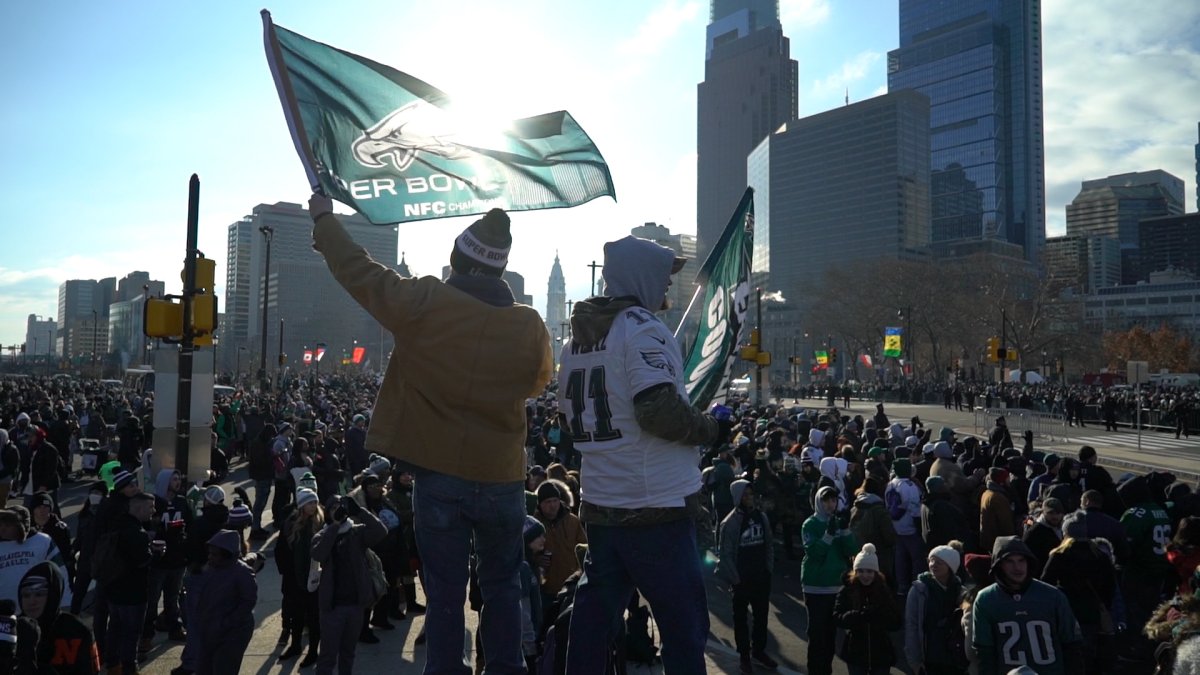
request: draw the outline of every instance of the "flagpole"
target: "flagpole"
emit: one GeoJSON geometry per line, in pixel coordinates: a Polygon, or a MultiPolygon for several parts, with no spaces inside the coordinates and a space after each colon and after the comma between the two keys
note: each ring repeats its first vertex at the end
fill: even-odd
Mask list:
{"type": "Polygon", "coordinates": [[[286,68],[282,67],[282,56],[269,10],[263,9],[261,13],[264,31],[264,45],[268,63],[279,96],[286,122],[296,150],[302,162],[310,185],[314,192],[323,193],[316,169],[315,162],[303,127],[300,123],[300,113],[286,68]]]}

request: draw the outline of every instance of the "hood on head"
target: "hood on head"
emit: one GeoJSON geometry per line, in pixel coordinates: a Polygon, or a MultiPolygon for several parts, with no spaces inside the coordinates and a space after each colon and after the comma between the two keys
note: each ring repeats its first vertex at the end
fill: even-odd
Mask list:
{"type": "Polygon", "coordinates": [[[1036,566],[1038,560],[1027,544],[1018,537],[1014,536],[1003,536],[997,538],[994,543],[992,553],[992,569],[994,574],[997,571],[1000,563],[1006,557],[1019,554],[1025,556],[1032,566],[1036,566]]]}
{"type": "Polygon", "coordinates": [[[841,481],[845,475],[848,467],[848,462],[842,458],[834,457],[823,457],[820,463],[820,471],[822,475],[836,481],[841,481]]]}
{"type": "Polygon", "coordinates": [[[1143,476],[1136,476],[1121,483],[1117,488],[1117,492],[1126,508],[1131,508],[1143,503],[1151,501],[1151,495],[1149,485],[1147,479],[1143,476]]]}
{"type": "Polygon", "coordinates": [[[904,427],[899,423],[893,423],[889,429],[889,438],[896,440],[904,440],[906,433],[904,427]]]}
{"type": "Polygon", "coordinates": [[[821,447],[824,445],[825,437],[825,432],[819,429],[814,428],[809,431],[808,440],[810,446],[817,447],[821,447]]]}
{"type": "Polygon", "coordinates": [[[56,565],[49,562],[42,562],[30,568],[23,576],[20,583],[17,600],[19,605],[20,598],[19,591],[20,587],[35,583],[39,583],[44,580],[48,587],[48,594],[45,611],[39,620],[40,624],[52,623],[58,614],[64,593],[65,583],[63,578],[56,565]]]}
{"type": "Polygon", "coordinates": [[[167,494],[172,476],[179,472],[173,469],[161,469],[157,476],[155,483],[155,496],[163,499],[167,499],[167,494]]]}
{"type": "Polygon", "coordinates": [[[740,505],[742,497],[746,489],[752,485],[748,480],[743,479],[739,479],[730,484],[730,490],[734,506],[736,507],[740,505]]]}
{"type": "Polygon", "coordinates": [[[605,295],[611,297],[635,297],[640,306],[652,312],[658,311],[663,303],[676,257],[673,250],[649,240],[629,235],[621,239],[604,244],[604,264],[602,275],[604,282],[605,295]]]}
{"type": "Polygon", "coordinates": [[[955,434],[954,430],[948,427],[941,427],[939,434],[939,440],[949,443],[953,441],[955,434]]]}
{"type": "Polygon", "coordinates": [[[23,422],[29,422],[31,418],[26,412],[22,412],[18,414],[16,419],[17,423],[23,422]]]}

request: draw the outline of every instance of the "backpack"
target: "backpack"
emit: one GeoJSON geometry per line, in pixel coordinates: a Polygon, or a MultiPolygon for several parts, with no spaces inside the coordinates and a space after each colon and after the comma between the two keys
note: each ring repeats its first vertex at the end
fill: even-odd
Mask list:
{"type": "Polygon", "coordinates": [[[902,497],[897,489],[890,485],[886,488],[884,497],[885,505],[890,516],[893,521],[897,521],[904,517],[906,510],[902,497]]]}
{"type": "Polygon", "coordinates": [[[629,610],[626,620],[625,655],[628,662],[651,666],[659,662],[658,648],[655,644],[649,627],[650,611],[648,607],[640,604],[629,610]]]}
{"type": "Polygon", "coordinates": [[[114,531],[101,533],[96,539],[95,546],[90,560],[93,578],[99,583],[109,583],[120,577],[124,566],[120,553],[119,538],[119,533],[114,531]]]}
{"type": "Polygon", "coordinates": [[[389,586],[388,581],[383,569],[383,565],[379,556],[372,550],[368,548],[366,551],[366,560],[369,574],[372,585],[373,598],[371,602],[372,606],[382,598],[386,596],[389,586]]]}

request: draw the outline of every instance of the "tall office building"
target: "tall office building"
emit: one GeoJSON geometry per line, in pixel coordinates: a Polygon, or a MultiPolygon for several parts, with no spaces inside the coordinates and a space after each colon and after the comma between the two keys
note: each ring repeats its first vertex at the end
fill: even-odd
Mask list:
{"type": "Polygon", "coordinates": [[[770,291],[781,291],[788,304],[802,309],[824,283],[826,269],[849,260],[919,259],[925,256],[930,242],[929,99],[917,91],[903,90],[793,121],[764,140],[748,158],[749,181],[755,192],[754,269],[758,285],[770,291]]]}
{"type": "Polygon", "coordinates": [[[30,356],[40,356],[51,355],[55,353],[55,337],[57,329],[57,324],[53,317],[44,318],[35,314],[29,314],[27,320],[27,326],[25,340],[26,354],[30,356]]]}
{"type": "Polygon", "coordinates": [[[1151,171],[1122,174],[1083,182],[1079,193],[1066,208],[1066,235],[1115,237],[1120,241],[1122,262],[1122,284],[1132,284],[1145,280],[1138,252],[1141,241],[1139,226],[1142,219],[1183,214],[1184,185],[1182,180],[1162,170],[1151,171]]]}
{"type": "MultiPolygon", "coordinates": [[[[1196,194],[1196,200],[1194,207],[1198,213],[1200,210],[1200,141],[1194,146],[1194,150],[1196,173],[1196,182],[1195,186],[1196,194]]],[[[1198,138],[1200,138],[1200,123],[1198,123],[1198,138]]]]}
{"type": "Polygon", "coordinates": [[[1044,254],[1044,266],[1048,277],[1051,281],[1074,289],[1077,294],[1095,293],[1099,289],[1121,284],[1121,252],[1119,239],[1112,236],[1089,236],[1072,234],[1047,239],[1044,254]]]}
{"type": "MultiPolygon", "coordinates": [[[[298,204],[279,202],[272,205],[258,204],[249,215],[228,226],[226,282],[223,308],[225,319],[218,331],[218,367],[232,371],[239,356],[244,372],[256,372],[262,359],[262,317],[264,288],[267,296],[266,363],[271,373],[279,364],[280,328],[287,365],[298,366],[305,348],[314,349],[321,342],[336,362],[356,346],[367,348],[366,357],[375,368],[389,355],[394,341],[390,333],[370,317],[332,277],[321,255],[312,249],[312,223],[307,210],[298,204]],[[264,275],[266,237],[259,228],[272,227],[270,267],[264,275]]],[[[396,259],[398,236],[396,227],[371,225],[359,215],[338,216],[352,238],[376,260],[393,269],[398,269],[396,259]]]]}
{"type": "Polygon", "coordinates": [[[917,89],[930,98],[932,240],[936,251],[952,255],[979,247],[954,245],[957,241],[992,240],[1019,246],[1026,261],[1037,262],[1045,239],[1045,207],[1040,0],[899,0],[900,47],[888,53],[888,91],[906,89],[917,89]]]}
{"type": "MultiPolygon", "coordinates": [[[[672,234],[666,226],[652,222],[648,222],[631,229],[631,235],[654,241],[673,250],[677,256],[689,258],[689,262],[673,278],[667,296],[669,308],[658,315],[669,329],[676,330],[679,326],[695,291],[697,273],[703,261],[697,259],[697,238],[688,234],[672,234]]],[[[698,322],[699,312],[693,312],[692,319],[698,322]]],[[[680,335],[688,335],[691,331],[685,330],[680,335]]]]}
{"type": "Polygon", "coordinates": [[[68,280],[60,284],[59,291],[55,352],[68,360],[85,354],[90,357],[92,353],[103,354],[107,344],[107,322],[109,307],[115,298],[117,285],[115,276],[99,280],[83,279],[68,280]]]}
{"type": "Polygon", "coordinates": [[[798,111],[798,64],[790,56],[790,42],[783,34],[779,18],[778,2],[771,0],[712,0],[706,36],[705,80],[698,85],[697,165],[697,252],[700,259],[704,259],[733,213],[746,187],[746,158],[762,139],[781,125],[795,118],[798,111]]]}
{"type": "Polygon", "coordinates": [[[1196,278],[1200,278],[1200,212],[1187,214],[1143,219],[1139,225],[1139,260],[1141,271],[1139,280],[1149,279],[1150,274],[1170,270],[1183,270],[1196,278]]]}
{"type": "Polygon", "coordinates": [[[565,339],[568,333],[569,327],[567,323],[569,319],[566,313],[566,293],[565,280],[557,251],[548,280],[547,291],[547,305],[544,317],[552,338],[565,339]]]}

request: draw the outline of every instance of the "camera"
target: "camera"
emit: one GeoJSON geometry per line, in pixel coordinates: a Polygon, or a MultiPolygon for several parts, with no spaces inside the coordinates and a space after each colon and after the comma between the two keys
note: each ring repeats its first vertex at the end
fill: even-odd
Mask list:
{"type": "Polygon", "coordinates": [[[348,516],[347,511],[345,507],[339,504],[334,510],[332,515],[334,521],[339,523],[345,521],[348,516]]]}

